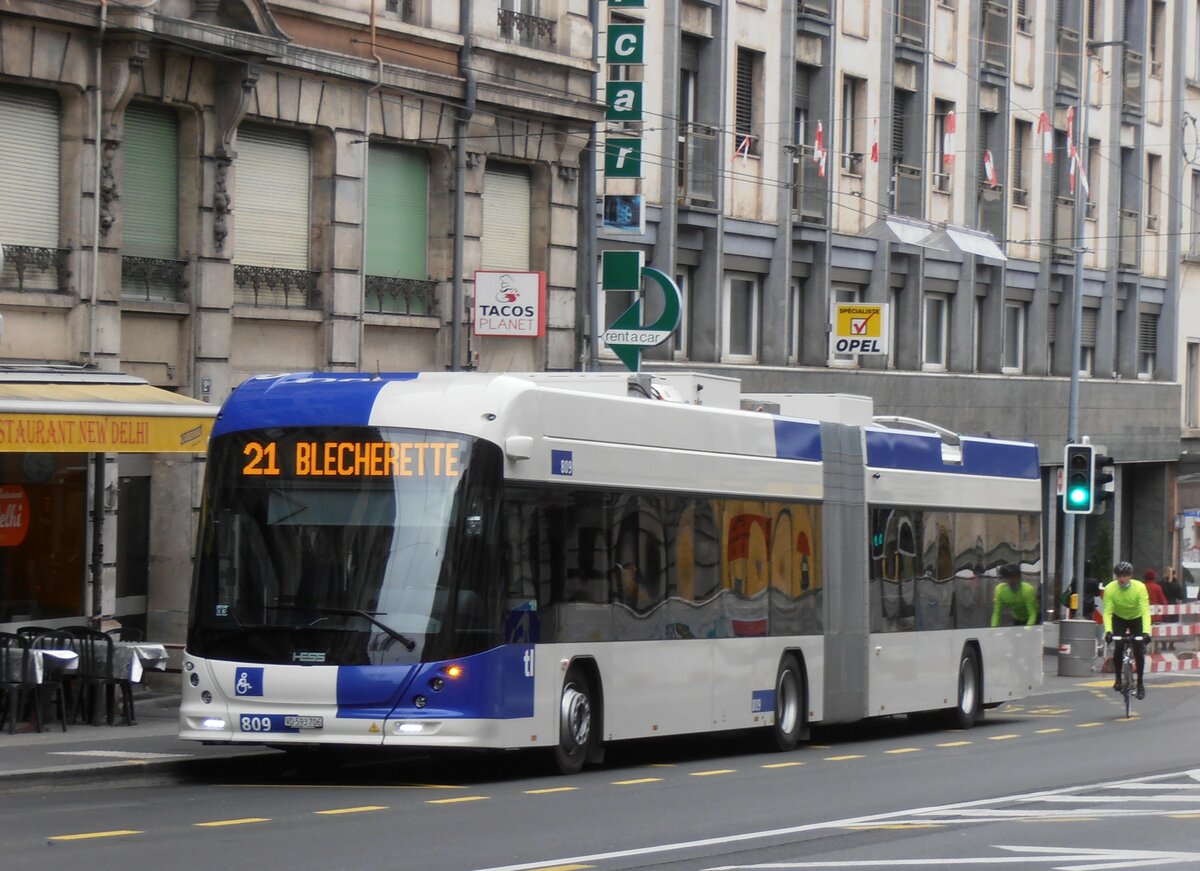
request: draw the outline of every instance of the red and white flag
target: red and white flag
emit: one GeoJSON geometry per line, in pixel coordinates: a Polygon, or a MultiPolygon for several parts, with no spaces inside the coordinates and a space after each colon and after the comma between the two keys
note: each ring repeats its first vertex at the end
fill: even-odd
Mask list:
{"type": "Polygon", "coordinates": [[[750,147],[750,136],[746,134],[736,146],[733,156],[735,159],[740,155],[745,160],[749,153],[750,147]]]}
{"type": "Polygon", "coordinates": [[[1041,135],[1044,159],[1047,164],[1053,164],[1053,128],[1046,112],[1042,112],[1038,121],[1037,132],[1041,135]]]}
{"type": "Polygon", "coordinates": [[[956,130],[956,124],[955,113],[951,110],[946,113],[944,124],[943,149],[943,162],[944,168],[948,171],[952,169],[955,155],[954,150],[954,142],[956,130]]]}
{"type": "Polygon", "coordinates": [[[992,156],[990,150],[985,149],[983,153],[983,163],[986,181],[990,186],[994,188],[998,186],[998,180],[992,156]]]}
{"type": "Polygon", "coordinates": [[[870,156],[871,161],[875,163],[879,163],[879,135],[878,131],[879,119],[875,118],[873,122],[873,140],[871,145],[870,156]]]}
{"type": "Polygon", "coordinates": [[[818,164],[818,173],[819,177],[825,177],[826,153],[823,140],[823,127],[822,122],[818,121],[815,134],[813,160],[818,164]]]}

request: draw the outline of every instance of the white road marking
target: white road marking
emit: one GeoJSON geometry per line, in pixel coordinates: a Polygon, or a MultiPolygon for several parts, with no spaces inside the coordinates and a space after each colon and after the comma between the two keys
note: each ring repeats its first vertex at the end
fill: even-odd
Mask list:
{"type": "Polygon", "coordinates": [[[116,758],[135,759],[157,759],[190,757],[194,754],[141,752],[102,750],[92,750],[90,751],[48,751],[48,755],[55,755],[116,758]]]}
{"type": "Polygon", "coordinates": [[[910,866],[928,867],[951,865],[961,867],[973,865],[1015,865],[1033,863],[1066,863],[1059,868],[1076,870],[1132,868],[1200,860],[1200,853],[1107,849],[1065,848],[995,845],[999,849],[1026,854],[1019,856],[1006,856],[905,859],[855,860],[820,862],[770,863],[748,865],[714,866],[704,871],[758,871],[762,869],[795,869],[910,866]]]}
{"type": "MultiPolygon", "coordinates": [[[[1200,781],[1200,768],[1119,781],[1111,781],[1001,797],[882,813],[762,831],[736,833],[710,838],[577,856],[546,859],[530,862],[484,868],[476,871],[533,871],[551,866],[637,857],[756,841],[817,831],[881,822],[930,822],[945,824],[947,819],[938,818],[939,814],[964,817],[973,809],[982,809],[1002,804],[1025,803],[1047,800],[1056,796],[1078,794],[1086,790],[1099,790],[1117,788],[1133,783],[1148,783],[1175,777],[1188,776],[1200,781]]],[[[1032,818],[1049,814],[1065,816],[1064,810],[1023,812],[1023,817],[1032,818]]],[[[1142,865],[1159,864],[1179,860],[1175,858],[1137,861],[1142,865]]],[[[1138,814],[1127,805],[1116,812],[1126,817],[1138,814]]],[[[914,860],[913,864],[937,864],[926,860],[914,860]]],[[[979,817],[958,820],[964,822],[979,822],[979,817]]],[[[1097,816],[1097,809],[1089,808],[1087,814],[1097,816]]],[[[1163,853],[1158,855],[1175,857],[1183,854],[1163,853]]],[[[990,813],[1012,813],[996,809],[990,813]]],[[[845,867],[862,864],[850,861],[845,867]]],[[[947,860],[947,865],[963,860],[947,860]]],[[[837,863],[818,867],[838,867],[837,863]]],[[[1161,816],[1164,811],[1150,811],[1161,816]]],[[[807,867],[801,865],[773,867],[807,867]]],[[[1076,854],[1069,859],[1080,860],[1076,854]]],[[[1094,867],[1081,865],[1079,869],[1094,867]]]]}

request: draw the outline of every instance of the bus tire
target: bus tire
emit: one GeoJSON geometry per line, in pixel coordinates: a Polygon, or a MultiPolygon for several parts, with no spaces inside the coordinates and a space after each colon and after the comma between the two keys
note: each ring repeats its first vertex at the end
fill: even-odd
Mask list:
{"type": "Polygon", "coordinates": [[[771,730],[771,746],[778,751],[785,752],[794,749],[804,733],[805,725],[806,704],[803,675],[794,656],[787,653],[781,660],[775,686],[775,717],[771,730]]]}
{"type": "Polygon", "coordinates": [[[592,689],[586,675],[582,669],[572,666],[568,671],[564,681],[559,710],[559,739],[554,751],[555,764],[560,774],[567,775],[579,772],[587,760],[595,739],[594,727],[596,720],[592,689]]]}
{"type": "Polygon", "coordinates": [[[957,703],[951,712],[952,725],[960,729],[968,729],[973,727],[982,716],[982,687],[981,672],[977,653],[973,647],[969,646],[964,648],[961,658],[958,676],[957,703]]]}

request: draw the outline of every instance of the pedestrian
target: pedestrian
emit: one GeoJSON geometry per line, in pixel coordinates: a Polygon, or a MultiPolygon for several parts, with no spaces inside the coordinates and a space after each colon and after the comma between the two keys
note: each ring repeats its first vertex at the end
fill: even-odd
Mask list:
{"type": "MultiPolygon", "coordinates": [[[[1149,599],[1150,605],[1153,606],[1157,605],[1166,606],[1168,603],[1164,590],[1157,582],[1157,574],[1155,570],[1151,568],[1147,568],[1144,572],[1143,580],[1149,599]]],[[[1155,616],[1155,622],[1161,622],[1161,613],[1155,616]]]]}
{"type": "Polygon", "coordinates": [[[1186,594],[1178,578],[1174,567],[1168,567],[1166,570],[1166,576],[1160,583],[1168,604],[1175,605],[1183,603],[1186,599],[1186,594]]]}

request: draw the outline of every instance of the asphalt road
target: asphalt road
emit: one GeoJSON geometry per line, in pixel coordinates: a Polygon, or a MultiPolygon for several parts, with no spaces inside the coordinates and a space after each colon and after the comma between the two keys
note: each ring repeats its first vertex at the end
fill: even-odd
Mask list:
{"type": "Polygon", "coordinates": [[[388,757],[245,758],[213,763],[185,782],[168,778],[31,786],[0,793],[0,866],[6,869],[60,867],[143,869],[453,869],[709,869],[724,868],[951,867],[1085,868],[1200,867],[1200,676],[1158,679],[1130,721],[1105,683],[1037,697],[990,713],[981,726],[963,733],[901,718],[817,731],[811,744],[789,754],[764,753],[753,736],[639,742],[612,749],[605,765],[569,779],[548,774],[542,758],[525,754],[388,757]]]}

